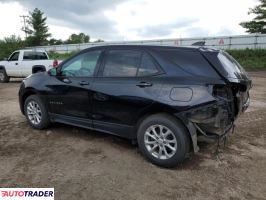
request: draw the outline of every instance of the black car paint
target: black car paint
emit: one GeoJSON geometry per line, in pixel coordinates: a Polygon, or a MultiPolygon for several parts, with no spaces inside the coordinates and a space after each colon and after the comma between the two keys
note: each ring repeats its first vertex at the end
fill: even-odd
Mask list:
{"type": "MultiPolygon", "coordinates": [[[[210,49],[194,47],[187,48],[177,47],[120,45],[118,46],[106,46],[90,48],[82,51],[74,57],[85,52],[93,50],[102,50],[102,53],[98,61],[96,69],[93,77],[74,77],[52,76],[47,72],[34,74],[24,80],[21,86],[19,93],[20,105],[22,113],[24,113],[23,108],[24,102],[27,96],[33,94],[39,95],[45,103],[48,109],[50,115],[51,121],[65,123],[91,129],[99,130],[131,139],[135,139],[138,123],[147,115],[160,112],[165,112],[175,116],[181,120],[189,131],[193,142],[194,151],[198,151],[197,142],[197,137],[198,127],[202,131],[211,134],[222,134],[230,128],[238,114],[245,110],[244,105],[245,103],[241,95],[247,94],[251,86],[251,81],[246,75],[238,74],[234,77],[228,77],[221,63],[216,57],[220,51],[210,49]],[[158,65],[159,73],[151,76],[143,77],[102,77],[102,69],[106,52],[111,49],[118,49],[122,50],[133,49],[146,52],[153,57],[154,61],[158,65]],[[204,64],[210,67],[209,73],[202,75],[195,75],[193,71],[189,71],[170,60],[159,51],[162,50],[172,50],[196,52],[204,58],[204,64]],[[217,86],[224,88],[228,88],[233,91],[230,97],[231,101],[213,95],[214,87],[217,86]],[[187,96],[184,97],[184,91],[187,96]]],[[[59,72],[64,63],[73,58],[73,56],[60,64],[57,70],[59,72]]],[[[197,63],[197,58],[192,57],[193,63],[197,63]]]]}

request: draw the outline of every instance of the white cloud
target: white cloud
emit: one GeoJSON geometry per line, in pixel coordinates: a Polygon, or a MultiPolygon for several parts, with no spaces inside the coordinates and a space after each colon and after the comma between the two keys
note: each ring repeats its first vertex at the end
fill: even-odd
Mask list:
{"type": "MultiPolygon", "coordinates": [[[[162,0],[128,0],[108,2],[109,5],[105,7],[99,6],[107,1],[104,0],[95,2],[93,9],[86,14],[86,9],[79,8],[77,1],[73,0],[60,0],[61,3],[65,1],[65,5],[57,8],[51,6],[53,0],[45,0],[48,2],[23,0],[29,4],[25,4],[13,2],[17,0],[2,0],[7,3],[0,3],[0,23],[1,29],[0,34],[0,38],[14,34],[24,36],[24,34],[21,30],[22,25],[22,20],[19,16],[27,13],[29,9],[40,5],[40,9],[47,14],[50,31],[55,38],[67,39],[70,34],[83,31],[95,38],[101,38],[107,40],[132,40],[143,39],[166,38],[192,37],[224,35],[231,35],[244,34],[245,30],[238,24],[242,21],[249,20],[252,16],[247,15],[248,9],[256,4],[257,0],[162,0]],[[67,6],[67,2],[77,6],[70,11],[71,7],[67,6]],[[21,5],[28,5],[27,9],[21,5]],[[57,9],[61,12],[56,14],[57,9]]],[[[84,6],[89,6],[83,2],[84,6]]]]}
{"type": "Polygon", "coordinates": [[[22,31],[21,32],[21,28],[23,25],[22,18],[20,18],[20,16],[27,13],[25,9],[19,3],[15,2],[10,2],[12,3],[0,3],[0,25],[1,29],[0,34],[0,38],[3,38],[14,34],[17,35],[24,37],[24,35],[22,31]]]}
{"type": "Polygon", "coordinates": [[[146,27],[157,25],[162,25],[172,23],[185,21],[190,19],[194,20],[194,23],[188,23],[188,26],[178,27],[173,26],[170,33],[167,35],[162,35],[158,38],[174,37],[176,38],[180,37],[203,36],[212,35],[212,36],[224,34],[244,34],[245,30],[239,26],[240,21],[251,19],[247,14],[249,8],[255,5],[256,1],[252,0],[200,0],[202,1],[194,0],[138,0],[136,1],[132,1],[126,2],[120,5],[114,10],[105,12],[108,17],[117,22],[116,28],[124,37],[124,39],[149,39],[147,35],[144,37],[139,34],[146,27]]]}

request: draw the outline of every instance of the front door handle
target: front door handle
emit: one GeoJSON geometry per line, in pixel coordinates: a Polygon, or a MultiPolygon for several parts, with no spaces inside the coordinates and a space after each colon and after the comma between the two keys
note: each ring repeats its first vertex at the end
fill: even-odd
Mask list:
{"type": "Polygon", "coordinates": [[[18,63],[15,63],[15,65],[18,65],[18,63]]]}
{"type": "Polygon", "coordinates": [[[67,78],[64,78],[62,81],[65,83],[69,84],[70,83],[72,82],[67,78]]]}
{"type": "Polygon", "coordinates": [[[146,82],[141,82],[136,85],[137,86],[142,88],[147,87],[151,87],[152,85],[152,83],[146,82]]]}
{"type": "Polygon", "coordinates": [[[82,86],[91,84],[89,82],[85,81],[81,81],[78,83],[82,86]]]}

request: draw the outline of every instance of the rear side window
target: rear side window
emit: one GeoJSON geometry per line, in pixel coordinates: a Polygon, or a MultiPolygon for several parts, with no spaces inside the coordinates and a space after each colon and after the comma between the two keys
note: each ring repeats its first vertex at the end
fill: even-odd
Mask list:
{"type": "Polygon", "coordinates": [[[47,60],[48,58],[45,52],[39,52],[25,51],[23,56],[23,60],[47,60]]]}
{"type": "Polygon", "coordinates": [[[199,51],[195,50],[189,50],[169,49],[162,49],[158,51],[160,52],[160,54],[166,58],[174,63],[183,70],[191,74],[200,76],[217,77],[217,73],[216,72],[213,68],[201,54],[199,51]]]}
{"type": "Polygon", "coordinates": [[[158,69],[151,56],[146,53],[143,53],[141,60],[141,62],[138,72],[138,76],[144,76],[153,75],[159,72],[158,69]]]}
{"type": "Polygon", "coordinates": [[[103,77],[135,77],[137,74],[138,69],[140,62],[141,57],[141,53],[140,51],[132,50],[110,50],[107,55],[103,72],[103,77]]]}

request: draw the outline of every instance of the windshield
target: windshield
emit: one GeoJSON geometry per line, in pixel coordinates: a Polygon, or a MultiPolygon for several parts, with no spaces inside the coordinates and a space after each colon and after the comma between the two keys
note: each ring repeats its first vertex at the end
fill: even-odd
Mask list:
{"type": "Polygon", "coordinates": [[[227,53],[225,52],[221,52],[218,54],[218,58],[222,64],[224,68],[228,74],[228,77],[235,78],[241,78],[244,74],[245,78],[247,75],[245,71],[241,65],[231,56],[227,53]]]}

